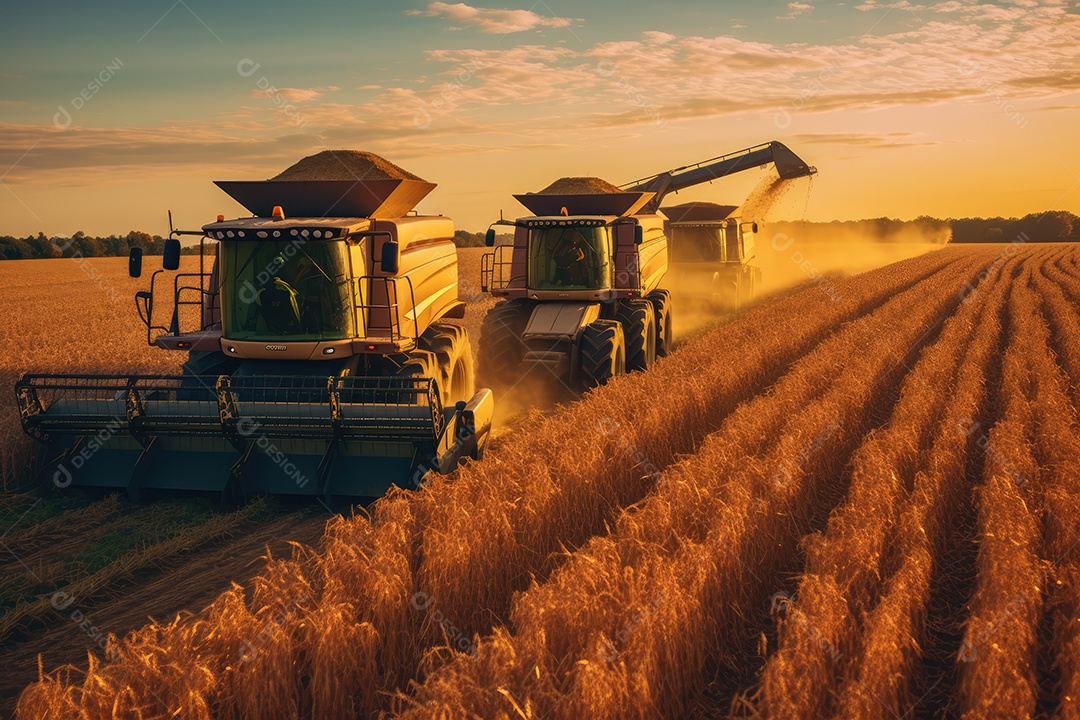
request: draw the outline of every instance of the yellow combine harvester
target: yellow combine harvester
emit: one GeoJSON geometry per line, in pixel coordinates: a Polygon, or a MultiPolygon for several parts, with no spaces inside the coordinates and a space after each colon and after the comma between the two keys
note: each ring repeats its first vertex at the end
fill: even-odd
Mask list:
{"type": "Polygon", "coordinates": [[[647,369],[672,348],[672,304],[669,288],[703,284],[718,303],[734,295],[735,304],[751,290],[758,271],[745,265],[752,258],[754,223],[701,211],[688,220],[686,209],[674,219],[661,205],[667,194],[762,165],[774,164],[782,180],[803,177],[817,172],[780,143],[771,142],[615,187],[597,178],[563,178],[541,192],[513,196],[534,215],[511,220],[499,220],[488,230],[486,244],[494,249],[483,257],[481,289],[502,300],[486,316],[480,339],[480,372],[485,379],[509,385],[532,370],[543,367],[569,387],[595,387],[624,372],[647,369]],[[513,227],[513,243],[496,246],[495,226],[513,227]]]}
{"type": "Polygon", "coordinates": [[[818,172],[780,142],[772,141],[628,183],[622,187],[627,190],[655,192],[653,204],[668,218],[665,224],[673,286],[678,287],[680,298],[705,299],[715,308],[737,309],[753,299],[761,282],[761,269],[751,264],[755,257],[755,236],[759,229],[757,218],[744,218],[737,215],[739,207],[700,202],[659,208],[666,194],[748,170],[773,164],[779,180],[791,180],[814,175],[818,172]]]}
{"type": "MultiPolygon", "coordinates": [[[[462,317],[453,222],[449,218],[408,214],[436,185],[412,179],[217,182],[219,186],[253,213],[253,217],[214,221],[198,231],[172,231],[160,270],[153,273],[149,291],[136,294],[151,346],[188,353],[181,376],[25,375],[15,386],[24,430],[49,448],[44,474],[62,486],[125,488],[133,498],[150,489],[218,492],[229,502],[257,493],[354,497],[380,496],[392,485],[415,486],[427,471],[449,472],[467,456],[480,460],[491,425],[493,399],[490,390],[474,391],[472,356],[465,329],[442,320],[462,317]],[[170,321],[161,325],[156,303],[162,273],[179,269],[181,234],[200,236],[200,272],[173,275],[170,321]],[[187,309],[198,317],[198,326],[182,331],[187,309]]],[[[141,275],[142,253],[134,248],[128,264],[132,277],[141,275]]]]}

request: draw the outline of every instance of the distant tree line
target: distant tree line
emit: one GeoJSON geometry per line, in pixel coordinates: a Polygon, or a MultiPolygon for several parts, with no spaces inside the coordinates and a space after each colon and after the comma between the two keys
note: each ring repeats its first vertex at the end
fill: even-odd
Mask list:
{"type": "MultiPolygon", "coordinates": [[[[807,240],[851,237],[853,235],[881,242],[910,242],[914,241],[944,243],[1080,241],[1080,217],[1066,211],[1051,211],[1046,213],[1026,215],[1022,218],[982,218],[940,219],[924,216],[909,221],[887,218],[877,218],[854,221],[808,222],[766,222],[766,232],[793,232],[813,230],[807,240]]],[[[0,236],[0,260],[70,257],[126,256],[132,247],[141,247],[147,255],[162,255],[165,238],[132,229],[127,235],[102,237],[88,236],[80,230],[69,237],[58,236],[48,237],[43,233],[23,238],[0,236]]],[[[457,230],[453,239],[457,247],[483,247],[486,233],[457,230]]],[[[184,247],[183,254],[197,254],[199,245],[184,247]]],[[[511,235],[499,234],[499,243],[513,240],[511,235]]],[[[212,253],[215,245],[209,242],[207,249],[212,253]]]]}
{"type": "Polygon", "coordinates": [[[952,242],[957,243],[982,242],[1042,242],[1080,241],[1080,217],[1065,211],[1051,211],[1046,213],[1026,215],[1022,218],[969,218],[950,220],[952,227],[952,242]]]}
{"type": "Polygon", "coordinates": [[[765,233],[784,233],[808,241],[823,241],[859,239],[881,242],[982,243],[1009,242],[1080,242],[1080,217],[1066,211],[1051,211],[1043,213],[1026,215],[1022,218],[950,218],[944,219],[922,216],[910,221],[887,218],[877,218],[854,221],[808,222],[770,221],[762,222],[765,233]]]}
{"type": "Polygon", "coordinates": [[[132,247],[141,247],[146,254],[161,255],[164,247],[164,238],[133,230],[122,236],[93,237],[79,231],[68,237],[58,236],[48,237],[43,233],[23,238],[8,236],[0,236],[0,258],[9,260],[22,259],[77,257],[126,256],[132,247]]]}

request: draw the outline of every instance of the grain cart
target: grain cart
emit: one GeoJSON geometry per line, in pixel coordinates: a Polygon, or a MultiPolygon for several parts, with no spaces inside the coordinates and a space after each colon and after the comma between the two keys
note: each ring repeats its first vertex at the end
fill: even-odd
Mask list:
{"type": "MultiPolygon", "coordinates": [[[[717,308],[737,308],[752,300],[761,281],[761,269],[750,264],[755,256],[754,235],[760,230],[755,218],[745,221],[737,215],[738,207],[697,202],[660,209],[668,219],[665,223],[672,279],[682,295],[706,299],[717,308]]],[[[659,208],[665,194],[771,163],[775,166],[780,180],[789,180],[813,175],[818,171],[804,162],[783,144],[773,141],[622,185],[627,191],[650,191],[657,194],[646,209],[659,208]]]]}
{"type": "MultiPolygon", "coordinates": [[[[23,428],[49,450],[44,474],[61,486],[124,488],[134,498],[149,490],[217,492],[230,502],[254,493],[340,497],[378,497],[394,484],[409,486],[430,470],[447,473],[467,457],[482,457],[493,414],[492,392],[474,389],[471,349],[464,329],[443,320],[462,317],[451,219],[408,214],[436,185],[411,179],[216,182],[254,216],[235,219],[218,218],[198,231],[171,231],[161,269],[152,273],[149,290],[137,294],[136,302],[151,346],[188,354],[181,375],[25,375],[15,386],[23,428]],[[199,272],[173,274],[169,288],[158,279],[179,267],[180,235],[200,236],[199,272]],[[162,292],[173,301],[163,314],[156,304],[162,292]]],[[[136,247],[129,260],[130,275],[139,277],[143,258],[136,247]]]]}

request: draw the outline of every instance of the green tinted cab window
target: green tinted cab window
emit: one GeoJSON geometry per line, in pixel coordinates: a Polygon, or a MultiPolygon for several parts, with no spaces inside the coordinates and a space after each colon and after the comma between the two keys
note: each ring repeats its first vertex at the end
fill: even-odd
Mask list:
{"type": "Polygon", "coordinates": [[[220,245],[223,263],[221,300],[225,337],[241,341],[280,340],[286,338],[295,341],[323,341],[354,337],[354,307],[349,280],[347,252],[344,242],[310,242],[262,240],[226,240],[220,245]]]}
{"type": "Polygon", "coordinates": [[[598,290],[611,288],[611,236],[609,227],[590,227],[570,225],[529,230],[529,262],[530,288],[542,290],[598,290]]]}

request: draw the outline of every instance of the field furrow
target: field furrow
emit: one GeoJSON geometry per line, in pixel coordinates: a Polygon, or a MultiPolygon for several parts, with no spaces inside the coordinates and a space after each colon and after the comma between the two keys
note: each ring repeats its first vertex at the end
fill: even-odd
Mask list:
{"type": "Polygon", "coordinates": [[[1080,576],[1080,479],[1080,429],[1075,399],[1077,360],[1075,340],[1080,339],[1076,305],[1067,300],[1053,279],[1054,271],[1044,266],[1035,277],[1035,285],[1041,296],[1044,322],[1039,329],[1055,352],[1038,355],[1040,373],[1037,394],[1040,419],[1036,436],[1038,453],[1043,473],[1044,494],[1042,516],[1045,545],[1044,559],[1049,563],[1050,581],[1047,585],[1047,610],[1044,622],[1044,647],[1040,655],[1045,712],[1061,718],[1080,718],[1080,616],[1080,595],[1077,580],[1080,576]]]}
{"type": "Polygon", "coordinates": [[[1037,360],[1048,351],[1046,332],[1031,285],[1033,269],[1030,262],[1010,289],[1008,330],[1010,341],[1004,357],[1002,378],[1003,416],[989,432],[989,449],[982,486],[976,490],[980,547],[977,562],[978,578],[960,651],[959,711],[966,718],[1019,718],[1033,716],[1039,696],[1037,669],[1038,634],[1042,618],[1048,568],[1043,556],[1042,530],[1038,515],[1042,502],[1041,494],[1045,480],[1036,456],[1038,413],[1036,392],[1043,369],[1037,360]]]}
{"type": "Polygon", "coordinates": [[[902,640],[913,637],[921,602],[902,609],[892,605],[925,597],[942,527],[942,514],[953,506],[966,459],[981,417],[986,367],[999,332],[997,316],[1004,301],[1012,271],[1006,267],[983,280],[945,327],[937,343],[926,351],[905,381],[900,400],[887,426],[867,439],[856,453],[850,488],[845,503],[833,513],[824,533],[804,539],[807,560],[795,594],[788,602],[779,637],[779,650],[768,658],[762,677],[761,705],[771,717],[808,718],[833,709],[832,697],[847,676],[839,703],[843,715],[872,717],[898,710],[906,696],[901,668],[910,667],[912,644],[902,640]],[[853,697],[874,699],[856,712],[848,709],[853,697]],[[898,599],[883,582],[901,586],[898,599]],[[922,581],[921,595],[910,586],[922,581]]]}
{"type": "Polygon", "coordinates": [[[1072,397],[1074,405],[1080,406],[1080,278],[1069,275],[1061,270],[1060,262],[1043,268],[1043,276],[1051,282],[1041,284],[1043,291],[1048,297],[1045,305],[1052,332],[1052,339],[1056,355],[1070,379],[1072,397]]]}
{"type": "Polygon", "coordinates": [[[547,582],[520,595],[513,611],[513,636],[502,632],[481,642],[474,658],[460,656],[419,688],[410,716],[423,717],[460,710],[463,715],[495,708],[511,714],[517,706],[538,716],[571,717],[683,716],[704,684],[709,667],[745,650],[741,619],[775,589],[773,573],[795,553],[795,540],[842,495],[847,457],[879,415],[888,416],[894,388],[906,371],[909,355],[934,337],[942,322],[960,302],[960,291],[985,266],[985,260],[939,273],[849,327],[806,357],[771,390],[738,409],[692,458],[667,471],[654,493],[618,520],[614,533],[585,545],[547,582]],[[782,431],[761,455],[742,451],[753,442],[756,416],[800,393],[790,392],[822,366],[831,368],[837,379],[825,394],[808,403],[785,408],[790,416],[782,431]]]}

